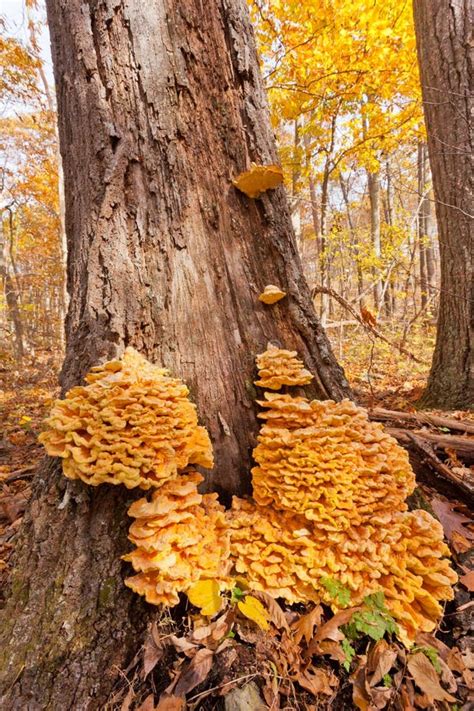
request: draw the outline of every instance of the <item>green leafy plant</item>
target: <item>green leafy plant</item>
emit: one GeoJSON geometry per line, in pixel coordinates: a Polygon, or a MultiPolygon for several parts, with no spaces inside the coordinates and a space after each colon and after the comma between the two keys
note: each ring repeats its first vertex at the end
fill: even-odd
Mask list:
{"type": "Polygon", "coordinates": [[[393,681],[391,675],[388,673],[387,673],[383,675],[382,679],[384,687],[389,688],[391,688],[393,684],[393,681]]]}
{"type": "Polygon", "coordinates": [[[385,598],[383,592],[377,592],[364,598],[364,603],[361,610],[355,612],[351,619],[342,629],[344,633],[349,639],[354,640],[365,635],[376,641],[382,639],[386,633],[393,634],[397,632],[397,626],[394,619],[390,614],[385,605],[385,598]]]}
{"type": "Polygon", "coordinates": [[[351,664],[353,659],[356,655],[356,651],[347,638],[342,640],[341,645],[342,649],[345,654],[345,659],[342,664],[346,671],[349,672],[351,664]]]}
{"type": "Polygon", "coordinates": [[[335,601],[342,607],[346,607],[350,604],[351,598],[350,590],[338,581],[328,576],[325,576],[320,579],[321,583],[326,589],[331,598],[335,601]]]}

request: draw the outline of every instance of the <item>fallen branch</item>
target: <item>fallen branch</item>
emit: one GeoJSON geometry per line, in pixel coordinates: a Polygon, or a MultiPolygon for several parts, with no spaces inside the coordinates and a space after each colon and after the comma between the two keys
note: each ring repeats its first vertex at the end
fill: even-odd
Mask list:
{"type": "Polygon", "coordinates": [[[467,495],[471,501],[474,501],[474,477],[470,476],[462,477],[452,470],[438,458],[429,444],[420,437],[411,432],[407,432],[407,435],[422,457],[422,459],[434,469],[436,473],[453,484],[467,495]]]}
{"type": "Polygon", "coordinates": [[[385,337],[381,332],[372,325],[366,322],[356,311],[349,302],[332,289],[328,287],[318,286],[314,286],[311,293],[312,299],[318,293],[322,293],[327,294],[340,303],[345,309],[349,311],[356,320],[368,331],[412,360],[420,364],[429,365],[425,362],[406,349],[385,337]]]}
{"type": "Polygon", "coordinates": [[[387,410],[383,408],[374,408],[369,410],[370,419],[378,421],[405,422],[418,426],[425,424],[474,435],[474,421],[470,420],[458,420],[423,412],[410,413],[398,411],[387,410]]]}
{"type": "Polygon", "coordinates": [[[454,452],[458,458],[469,464],[474,462],[474,439],[470,439],[466,437],[439,434],[422,430],[409,430],[400,428],[386,427],[385,431],[396,439],[401,444],[404,446],[410,445],[411,441],[409,435],[413,434],[419,438],[426,441],[433,449],[445,452],[450,450],[454,452]]]}

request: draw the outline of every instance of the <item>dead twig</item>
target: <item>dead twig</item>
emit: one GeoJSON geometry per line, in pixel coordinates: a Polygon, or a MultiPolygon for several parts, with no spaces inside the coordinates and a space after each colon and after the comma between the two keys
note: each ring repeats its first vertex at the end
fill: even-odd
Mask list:
{"type": "Polygon", "coordinates": [[[318,286],[314,286],[311,293],[312,299],[318,293],[322,293],[327,294],[340,303],[344,308],[348,310],[357,321],[369,332],[415,362],[424,365],[429,365],[426,361],[420,359],[408,350],[387,338],[375,327],[364,320],[351,305],[349,302],[332,289],[328,287],[318,286]]]}

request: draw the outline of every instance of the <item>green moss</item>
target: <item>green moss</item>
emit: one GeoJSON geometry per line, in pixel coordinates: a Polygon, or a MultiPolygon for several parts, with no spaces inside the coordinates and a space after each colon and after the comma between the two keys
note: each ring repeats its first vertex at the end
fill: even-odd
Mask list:
{"type": "Polygon", "coordinates": [[[98,599],[98,603],[99,609],[109,606],[116,585],[116,581],[114,577],[110,577],[105,579],[100,588],[98,599]]]}

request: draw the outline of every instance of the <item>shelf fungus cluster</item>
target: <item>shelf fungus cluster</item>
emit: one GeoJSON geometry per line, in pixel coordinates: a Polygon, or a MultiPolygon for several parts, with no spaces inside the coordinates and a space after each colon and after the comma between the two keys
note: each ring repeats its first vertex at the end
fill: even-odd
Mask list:
{"type": "Polygon", "coordinates": [[[198,425],[196,408],[188,398],[188,387],[178,379],[170,377],[167,370],[151,364],[132,348],[127,348],[122,358],[93,368],[85,379],[88,385],[71,388],[64,400],[57,400],[46,423],[47,428],[39,437],[49,455],[62,457],[64,476],[93,485],[104,483],[122,484],[129,488],[139,487],[146,489],[157,486],[177,475],[178,471],[190,464],[213,467],[212,446],[206,429],[198,425]]]}
{"type": "Polygon", "coordinates": [[[358,605],[366,595],[383,590],[388,609],[397,621],[402,639],[413,640],[417,631],[432,631],[442,613],[441,602],[452,598],[456,575],[450,567],[441,525],[425,511],[408,511],[405,501],[416,485],[405,451],[377,424],[370,422],[365,411],[350,402],[315,401],[275,391],[284,386],[303,386],[313,379],[295,353],[271,346],[257,358],[258,386],[265,389],[260,403],[262,424],[254,454],[253,501],[234,498],[231,510],[225,511],[214,494],[201,495],[197,488],[203,478],[188,465],[213,466],[212,447],[206,430],[198,425],[197,413],[185,385],[129,348],[123,357],[92,369],[86,377],[87,385],[70,390],[63,401],[56,401],[41,440],[50,455],[62,457],[64,475],[94,485],[105,482],[153,490],[152,494],[133,503],[128,514],[134,519],[128,536],[136,548],[125,556],[137,573],[124,581],[151,604],[171,606],[198,580],[217,580],[222,590],[231,585],[232,575],[245,576],[250,587],[293,602],[325,602],[337,610],[338,602],[330,597],[323,580],[330,578],[350,590],[352,605],[358,605]]]}
{"type": "Polygon", "coordinates": [[[283,386],[301,386],[310,383],[314,376],[306,369],[298,358],[296,352],[280,349],[268,343],[267,351],[257,356],[256,361],[259,375],[259,379],[254,383],[261,388],[267,388],[271,390],[278,390],[283,386]]]}
{"type": "MultiPolygon", "coordinates": [[[[370,422],[365,411],[350,402],[315,401],[267,391],[259,403],[263,410],[259,415],[264,421],[254,453],[256,465],[252,470],[254,503],[235,498],[228,517],[231,537],[231,552],[237,572],[247,577],[251,586],[292,602],[324,601],[337,610],[337,601],[331,598],[321,581],[330,577],[350,590],[352,604],[359,604],[365,596],[377,591],[384,591],[387,606],[398,623],[401,637],[408,641],[413,639],[417,631],[431,631],[442,614],[441,601],[453,598],[452,585],[457,579],[446,558],[449,553],[440,524],[424,511],[408,512],[405,499],[414,490],[415,480],[406,453],[378,424],[370,422]]],[[[261,385],[267,380],[274,386],[276,373],[281,376],[283,364],[291,360],[292,374],[304,369],[294,353],[272,349],[257,357],[261,385]]]]}
{"type": "Polygon", "coordinates": [[[217,502],[217,494],[199,495],[197,487],[204,478],[194,471],[168,482],[153,492],[150,502],[145,497],[133,503],[128,512],[135,521],[130,527],[129,538],[136,546],[135,550],[122,557],[131,563],[137,574],[125,580],[125,584],[137,593],[144,595],[147,602],[157,605],[174,606],[179,602],[178,594],[187,590],[193,583],[203,579],[214,579],[225,585],[228,578],[230,546],[224,508],[217,502]]]}

